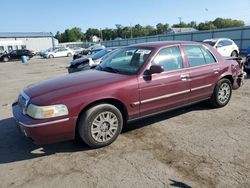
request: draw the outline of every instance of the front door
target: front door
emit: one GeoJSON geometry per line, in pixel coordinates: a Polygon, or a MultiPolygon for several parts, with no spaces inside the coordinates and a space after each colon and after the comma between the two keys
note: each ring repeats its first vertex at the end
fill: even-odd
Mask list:
{"type": "Polygon", "coordinates": [[[140,108],[140,115],[142,116],[159,112],[163,111],[187,104],[188,100],[188,94],[190,91],[188,76],[183,68],[183,61],[179,46],[171,46],[173,47],[168,47],[160,50],[153,60],[152,60],[151,64],[158,64],[163,66],[164,72],[157,74],[153,74],[150,78],[146,76],[139,77],[140,108]]]}

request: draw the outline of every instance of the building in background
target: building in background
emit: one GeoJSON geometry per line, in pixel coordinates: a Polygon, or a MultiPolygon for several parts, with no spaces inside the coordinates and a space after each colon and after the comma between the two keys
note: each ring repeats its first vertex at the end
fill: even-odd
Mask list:
{"type": "Polygon", "coordinates": [[[32,50],[36,52],[57,46],[58,44],[58,40],[54,38],[53,34],[49,32],[0,32],[0,52],[3,51],[9,52],[13,50],[20,49],[25,49],[32,50]]]}
{"type": "Polygon", "coordinates": [[[168,29],[167,32],[168,33],[175,33],[173,34],[179,33],[194,32],[199,31],[195,29],[190,27],[191,28],[176,28],[172,27],[168,29]]]}
{"type": "Polygon", "coordinates": [[[102,39],[98,37],[95,35],[91,37],[91,41],[94,42],[102,42],[102,39]]]}

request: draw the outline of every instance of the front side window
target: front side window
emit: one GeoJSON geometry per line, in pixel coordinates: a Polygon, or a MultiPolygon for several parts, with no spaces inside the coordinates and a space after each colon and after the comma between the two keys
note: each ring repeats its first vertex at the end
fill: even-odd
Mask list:
{"type": "Polygon", "coordinates": [[[189,65],[189,67],[193,67],[205,65],[206,63],[203,53],[199,45],[188,45],[184,46],[184,48],[186,52],[187,57],[189,65]]]}
{"type": "Polygon", "coordinates": [[[170,47],[160,50],[159,52],[156,56],[152,62],[152,64],[155,64],[162,65],[164,69],[164,72],[176,70],[184,68],[183,67],[183,63],[181,53],[179,47],[175,46],[171,47],[170,47]]]}
{"type": "Polygon", "coordinates": [[[140,69],[147,60],[151,53],[153,49],[151,48],[147,48],[131,47],[129,48],[124,48],[116,50],[116,51],[105,59],[104,58],[103,62],[96,67],[96,70],[111,72],[115,73],[126,74],[137,74],[140,69]]]}
{"type": "Polygon", "coordinates": [[[224,40],[224,46],[228,46],[232,45],[232,42],[228,40],[224,40]]]}
{"type": "Polygon", "coordinates": [[[4,51],[4,46],[0,46],[0,53],[3,53],[4,51]]]}

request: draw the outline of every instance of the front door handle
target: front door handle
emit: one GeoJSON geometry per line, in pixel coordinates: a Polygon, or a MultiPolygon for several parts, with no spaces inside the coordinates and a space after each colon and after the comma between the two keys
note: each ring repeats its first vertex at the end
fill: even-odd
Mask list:
{"type": "Polygon", "coordinates": [[[181,75],[180,76],[181,80],[185,81],[186,80],[191,76],[188,74],[183,74],[181,75]]]}

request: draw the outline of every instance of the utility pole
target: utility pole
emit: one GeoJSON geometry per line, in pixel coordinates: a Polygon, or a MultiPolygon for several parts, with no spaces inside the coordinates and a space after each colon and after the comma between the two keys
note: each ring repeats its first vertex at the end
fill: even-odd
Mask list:
{"type": "MultiPolygon", "coordinates": [[[[209,29],[211,36],[212,39],[213,37],[212,36],[211,25],[211,21],[207,22],[209,23],[209,29]]],[[[208,8],[205,8],[205,10],[208,14],[209,9],[208,11],[208,8]]]]}
{"type": "Polygon", "coordinates": [[[131,34],[130,38],[132,39],[133,38],[132,29],[132,24],[130,22],[130,34],[131,34]]]}
{"type": "MultiPolygon", "coordinates": [[[[179,21],[179,22],[180,27],[182,22],[182,18],[180,17],[178,17],[179,21]]],[[[181,27],[179,28],[179,32],[181,32],[181,27]]]]}
{"type": "Polygon", "coordinates": [[[103,40],[102,29],[100,28],[99,32],[100,30],[100,37],[103,42],[103,40]]]}
{"type": "Polygon", "coordinates": [[[180,17],[178,17],[179,21],[179,24],[181,24],[182,20],[182,18],[180,17]]]}

